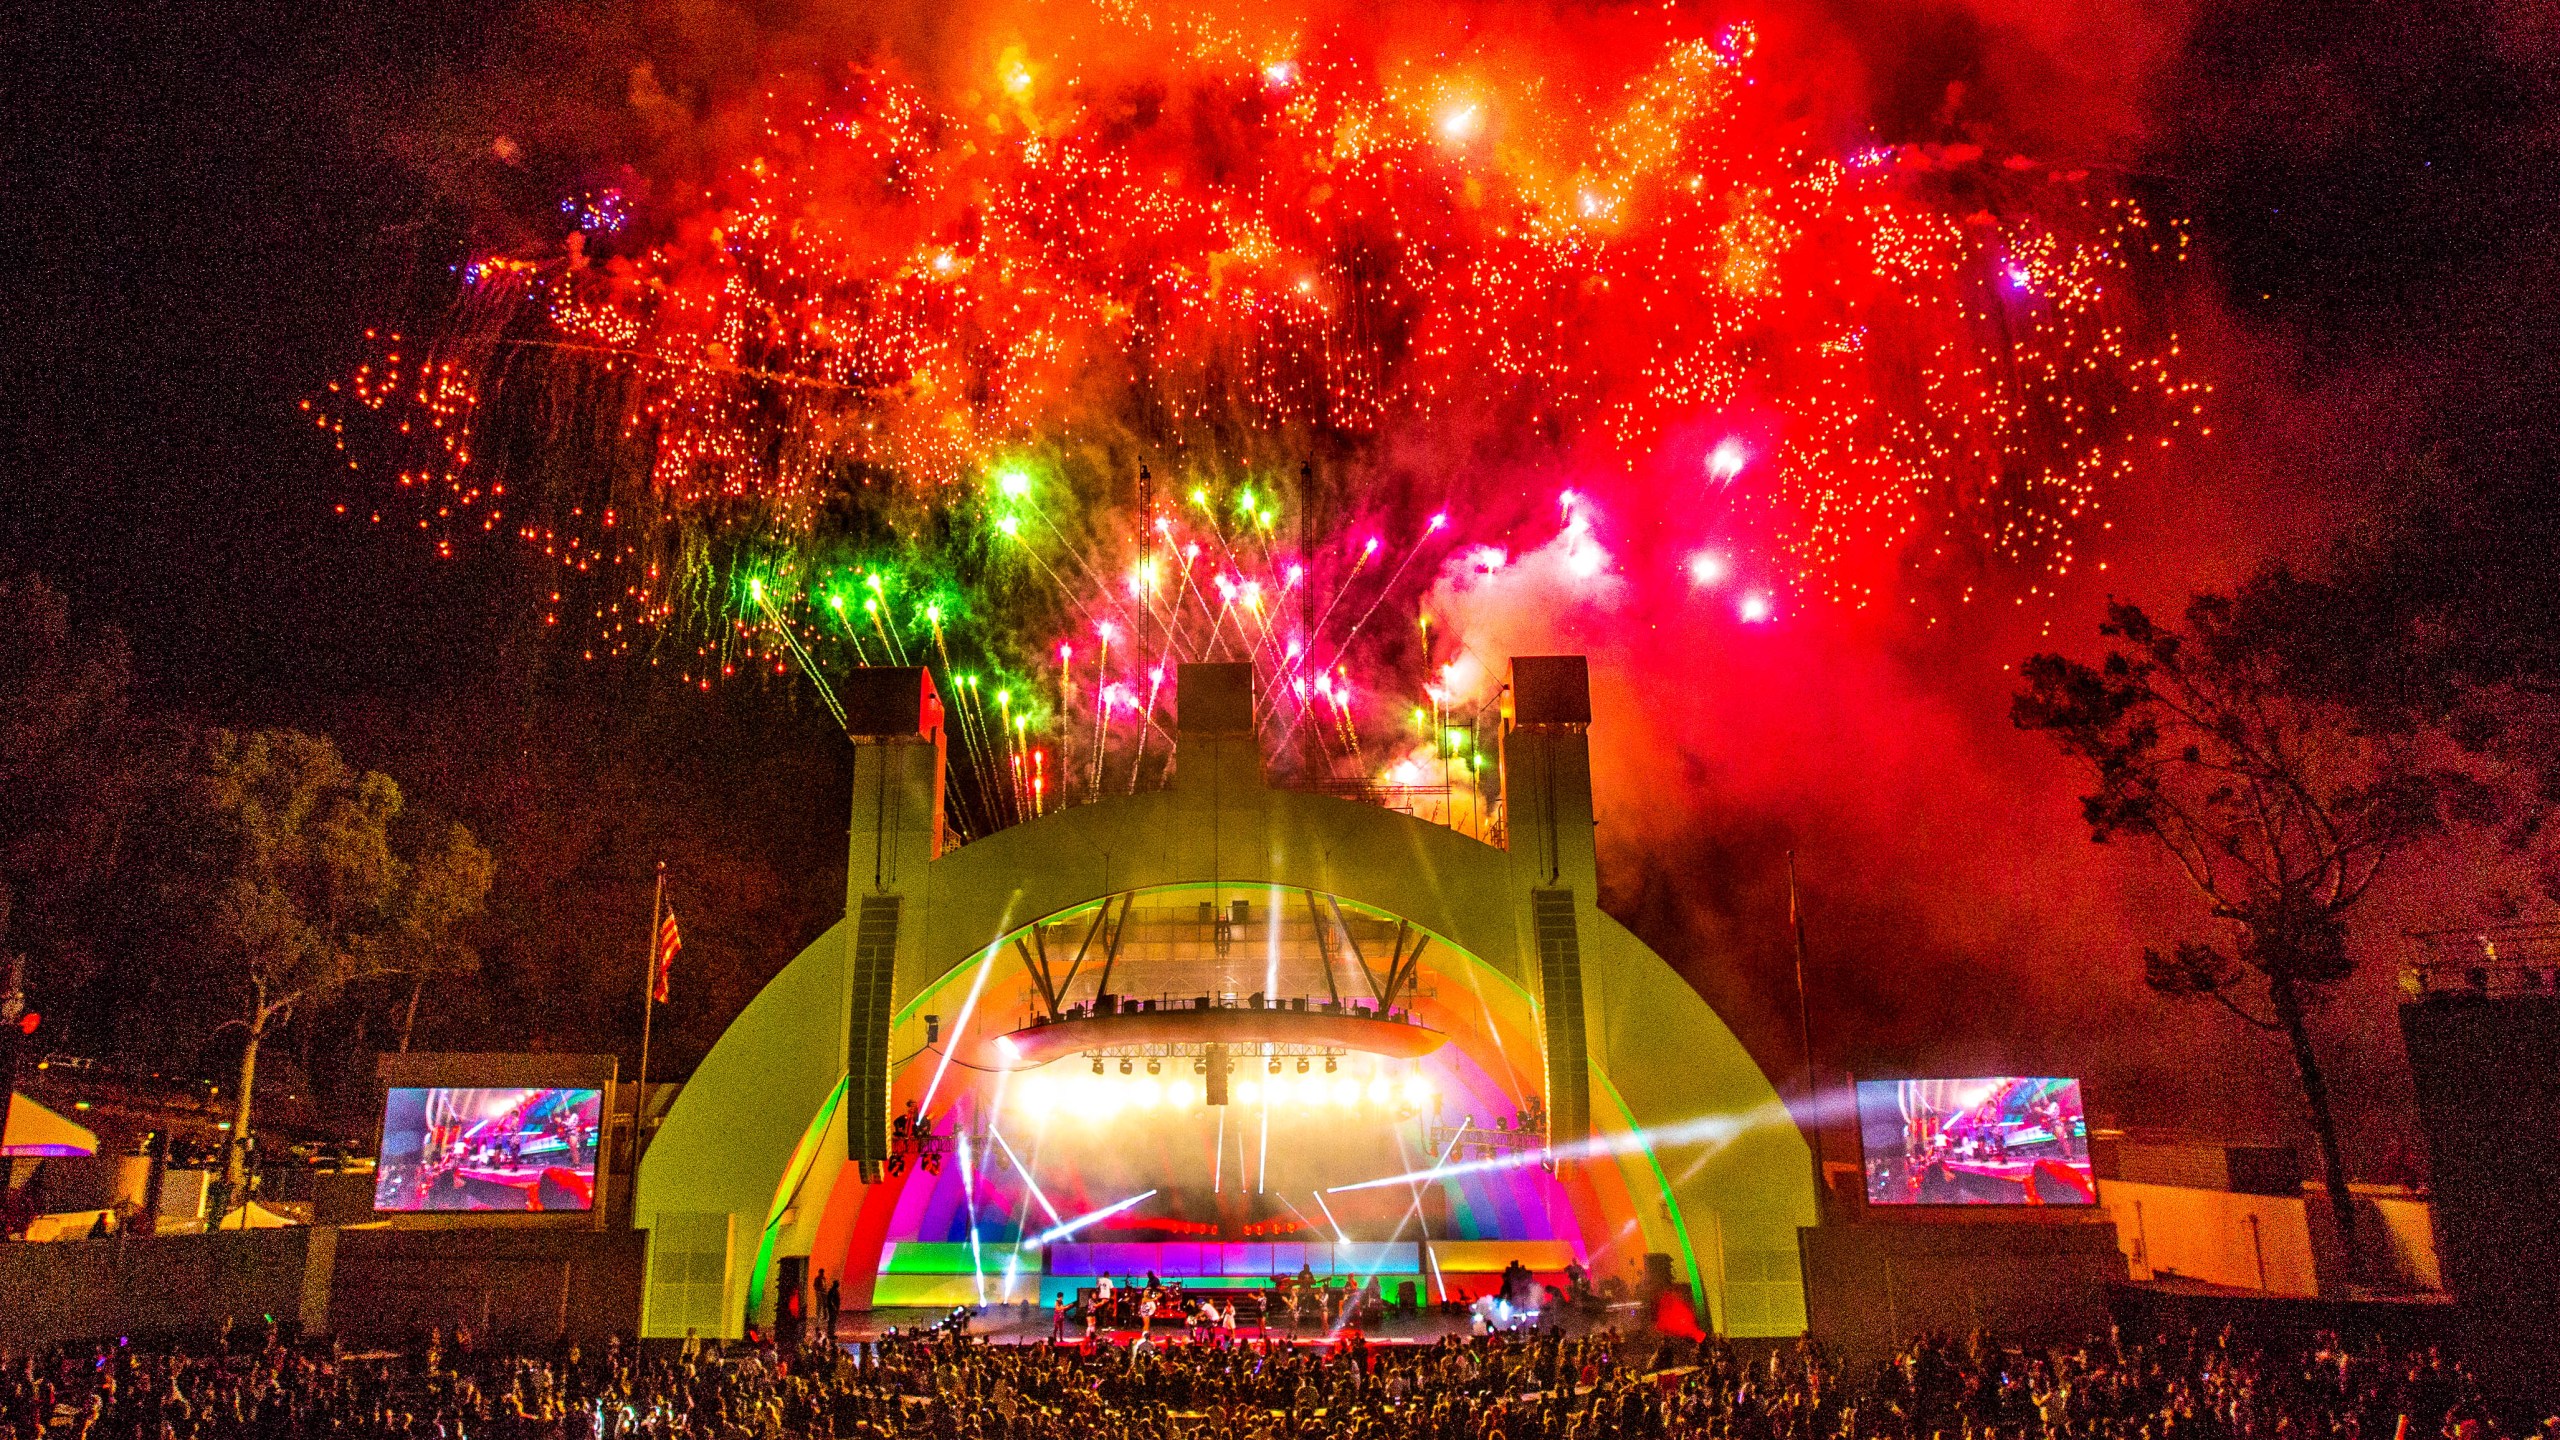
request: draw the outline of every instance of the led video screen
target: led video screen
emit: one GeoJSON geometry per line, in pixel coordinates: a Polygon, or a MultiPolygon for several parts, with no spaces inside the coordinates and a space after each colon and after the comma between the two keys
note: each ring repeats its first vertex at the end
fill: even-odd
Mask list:
{"type": "Polygon", "coordinates": [[[387,1092],[374,1206],[375,1211],[579,1212],[593,1209],[602,1092],[592,1088],[392,1088],[387,1092]]]}
{"type": "Polygon", "coordinates": [[[2089,1205],[2097,1202],[2080,1087],[2076,1079],[2045,1077],[1962,1078],[1859,1081],[1857,1094],[1868,1203],[1875,1205],[2089,1205]]]}

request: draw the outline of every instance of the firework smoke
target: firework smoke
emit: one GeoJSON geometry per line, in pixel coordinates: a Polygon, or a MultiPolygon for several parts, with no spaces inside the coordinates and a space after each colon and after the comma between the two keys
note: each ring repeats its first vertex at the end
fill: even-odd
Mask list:
{"type": "MultiPolygon", "coordinates": [[[[1986,6],[1845,21],[1807,10],[1362,10],[1232,3],[1167,12],[1103,3],[819,17],[627,15],[614,30],[543,27],[544,60],[476,90],[423,150],[483,218],[453,312],[313,404],[315,424],[388,480],[345,501],[436,541],[521,544],[553,575],[543,616],[586,655],[643,659],[688,684],[810,684],[858,664],[929,664],[952,700],[964,832],[1153,782],[1169,756],[1171,666],[1186,658],[1252,659],[1264,673],[1266,744],[1300,782],[1356,786],[1476,833],[1499,834],[1499,800],[1482,775],[1508,655],[1570,648],[1592,654],[1605,724],[1602,838],[1653,936],[1747,956],[1768,857],[1789,842],[1876,868],[1813,867],[1850,927],[1905,942],[1844,1004],[1954,955],[1980,967],[1877,1028],[1959,1019],[2015,971],[1997,957],[2120,936],[2121,906],[2059,914],[2045,896],[2089,882],[2085,857],[2024,864],[2006,838],[2026,810],[2070,840],[2065,782],[1980,722],[2003,709],[2003,663],[2050,632],[2058,596],[2104,585],[2111,519],[2155,509],[2157,482],[2214,419],[2182,329],[2185,237],[2113,178],[2158,30],[2116,15],[2101,43],[1986,6]]],[[[1778,1000],[1705,966],[1692,973],[1746,1027],[1778,1000]]]]}
{"type": "MultiPolygon", "coordinates": [[[[1275,12],[1164,15],[1107,3],[998,18],[945,38],[931,67],[869,45],[694,116],[701,139],[659,176],[624,167],[566,183],[550,231],[464,262],[458,319],[430,343],[393,343],[314,414],[336,436],[351,412],[397,422],[391,463],[442,551],[476,533],[513,536],[563,572],[547,615],[598,656],[645,653],[695,685],[757,673],[927,662],[961,698],[979,831],[1145,772],[1162,670],[1182,658],[1251,658],[1265,669],[1273,739],[1319,779],[1395,780],[1370,742],[1413,701],[1445,773],[1453,690],[1399,622],[1455,544],[1499,547],[1550,494],[1563,514],[1557,596],[1617,584],[1664,606],[1715,590],[1741,625],[1817,608],[1909,607],[1927,625],[1982,593],[2035,595],[2079,566],[2106,496],[2198,420],[2204,386],[2179,372],[2177,335],[2148,310],[2186,241],[2091,173],[1968,142],[1843,145],[1788,85],[1764,84],[1756,24],[1651,14],[1414,29],[1275,12]],[[1596,541],[1576,495],[1623,537],[1596,541]]],[[[668,105],[647,67],[632,71],[635,113],[668,105]]]]}

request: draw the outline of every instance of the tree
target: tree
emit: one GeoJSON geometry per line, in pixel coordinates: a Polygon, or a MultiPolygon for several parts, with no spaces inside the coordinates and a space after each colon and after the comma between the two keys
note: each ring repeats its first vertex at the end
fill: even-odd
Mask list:
{"type": "Polygon", "coordinates": [[[196,979],[244,1038],[224,1185],[236,1193],[250,1140],[259,1049],[278,1028],[360,982],[411,976],[413,983],[469,966],[456,928],[478,913],[488,887],[490,859],[462,826],[450,826],[411,860],[395,850],[393,828],[404,803],[391,777],[350,768],[328,739],[285,729],[241,734],[217,730],[204,735],[172,816],[182,850],[170,896],[202,941],[207,968],[196,979]]]}
{"type": "Polygon", "coordinates": [[[2111,603],[2100,633],[2115,642],[2096,667],[2052,653],[2029,658],[2011,714],[2019,728],[2044,732],[2088,767],[2097,787],[2081,801],[2095,843],[2133,834],[2151,840],[2180,869],[2224,935],[2143,952],[2145,983],[2163,995],[2211,1001],[2256,1029],[2284,1036],[2297,1068],[2339,1233],[2351,1241],[2355,1222],[2327,1084],[2308,1031],[2308,1013],[2352,968],[2346,918],[2397,855],[2441,827],[2450,810],[2474,811],[2475,789],[2458,773],[2427,768],[2416,736],[2363,723],[2353,712],[2288,686],[2295,636],[2270,620],[2271,611],[2207,593],[2189,604],[2184,631],[2160,623],[2133,604],[2111,603]]]}
{"type": "MultiPolygon", "coordinates": [[[[2550,824],[2560,797],[2560,630],[2550,619],[2560,607],[2560,501],[2549,463],[2459,472],[2443,457],[2430,457],[2397,476],[2390,503],[2362,514],[2310,571],[2270,566],[2233,597],[2242,620],[2277,634],[2285,688],[2351,712],[2375,730],[2428,734],[2459,754],[2467,767],[2495,782],[2495,838],[2536,867],[2542,899],[2560,899],[2560,833],[2550,824]]],[[[2510,913],[2532,903],[2530,895],[2482,897],[2510,913]]]]}
{"type": "MultiPolygon", "coordinates": [[[[557,1049],[619,1039],[628,1070],[642,1021],[636,964],[647,937],[654,863],[664,859],[687,933],[678,1004],[658,1013],[651,1072],[681,1074],[766,979],[842,913],[847,751],[834,724],[786,712],[747,691],[696,697],[635,677],[574,667],[538,685],[489,686],[449,696],[434,713],[376,736],[367,748],[398,754],[403,786],[449,807],[504,858],[484,915],[471,926],[482,963],[469,987],[455,987],[449,1014],[510,1045],[557,1049]]],[[[396,1045],[403,1018],[396,998],[387,1012],[386,1045],[396,1045]]],[[[431,1045],[422,1013],[418,1045],[431,1045]]]]}
{"type": "Polygon", "coordinates": [[[66,989],[80,981],[93,953],[94,899],[116,866],[125,821],[135,793],[125,740],[131,665],[123,637],[111,627],[79,634],[63,597],[39,578],[0,579],[0,1123],[5,1123],[31,959],[52,986],[66,989]]]}
{"type": "Polygon", "coordinates": [[[463,824],[449,822],[416,854],[395,923],[398,967],[409,975],[411,983],[396,1049],[405,1054],[410,1049],[422,994],[431,979],[477,972],[479,955],[463,938],[464,925],[482,912],[495,871],[491,855],[463,824]]]}

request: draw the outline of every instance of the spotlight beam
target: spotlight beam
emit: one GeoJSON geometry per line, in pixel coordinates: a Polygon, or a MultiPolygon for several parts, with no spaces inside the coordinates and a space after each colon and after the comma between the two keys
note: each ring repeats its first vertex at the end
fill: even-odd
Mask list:
{"type": "MultiPolygon", "coordinates": [[[[1388,1241],[1389,1246],[1400,1242],[1407,1226],[1421,1219],[1422,1205],[1419,1181],[1410,1182],[1412,1199],[1388,1241]]],[[[1424,1226],[1425,1241],[1422,1251],[1428,1263],[1441,1300],[1448,1299],[1447,1285],[1428,1243],[1427,1222],[1424,1226]]],[[[1471,1121],[1462,1119],[1460,1127],[1440,1154],[1439,1161],[1444,1162],[1471,1126],[1471,1121]]],[[[1361,1277],[1364,1286],[1374,1281],[1385,1260],[1382,1251],[1361,1277]]],[[[1315,1192],[1314,1197],[1329,1221],[1335,1220],[1322,1192],[1315,1192]]],[[[1337,1321],[1332,1333],[1337,1335],[1348,1320],[1347,1316],[1337,1321]]],[[[1335,1221],[1336,1236],[1347,1244],[1347,1238],[1335,1221]]]]}
{"type": "Polygon", "coordinates": [[[982,993],[993,964],[1000,951],[1000,945],[992,943],[987,950],[948,1040],[942,1048],[933,1078],[917,1108],[920,1115],[929,1115],[934,1100],[952,1062],[952,1052],[958,1048],[982,993]]]}
{"type": "Polygon", "coordinates": [[[1348,1237],[1331,1211],[1321,1191],[1313,1192],[1313,1197],[1336,1235],[1337,1242],[1346,1245],[1350,1243],[1348,1237]]]}
{"type": "MultiPolygon", "coordinates": [[[[1420,1181],[1416,1180],[1409,1183],[1411,1197],[1407,1213],[1399,1220],[1396,1237],[1400,1240],[1406,1222],[1411,1221],[1421,1223],[1424,1234],[1423,1254],[1430,1265],[1434,1283],[1441,1301],[1448,1301],[1448,1286],[1429,1241],[1427,1221],[1423,1217],[1423,1200],[1420,1181]]],[[[1462,1116],[1461,1125],[1435,1161],[1435,1168],[1445,1165],[1449,1156],[1472,1125],[1471,1119],[1462,1116]]]]}
{"type": "MultiPolygon", "coordinates": [[[[1389,1240],[1390,1245],[1400,1242],[1407,1226],[1421,1219],[1422,1202],[1419,1182],[1411,1186],[1412,1198],[1389,1240]]],[[[1425,1242],[1421,1249],[1429,1263],[1442,1300],[1447,1301],[1447,1288],[1429,1244],[1427,1222],[1424,1226],[1425,1242]]],[[[1462,1118],[1461,1125],[1439,1157],[1443,1163],[1471,1126],[1471,1120],[1462,1118]]],[[[1382,1250],[1360,1278],[1364,1288],[1373,1283],[1385,1260],[1382,1250]]],[[[1335,1220],[1320,1190],[1314,1197],[1329,1221],[1335,1220]]],[[[1331,1333],[1337,1335],[1351,1321],[1347,1312],[1336,1321],[1331,1333]]],[[[1348,1243],[1336,1221],[1337,1237],[1348,1243]]]]}
{"type": "Polygon", "coordinates": [[[997,1129],[990,1125],[989,1132],[1020,1174],[1028,1191],[1041,1207],[1053,1225],[1061,1223],[1061,1218],[1034,1178],[1031,1171],[997,1129]]]}
{"type": "Polygon", "coordinates": [[[1564,1161],[1609,1157],[1674,1146],[1695,1145],[1718,1149],[1752,1128],[1787,1117],[1782,1107],[1765,1107],[1740,1115],[1707,1116],[1651,1129],[1637,1129],[1533,1151],[1521,1151],[1453,1165],[1437,1164],[1429,1170],[1377,1178],[1329,1188],[1328,1193],[1343,1193],[1410,1183],[1445,1180],[1475,1174],[1502,1172],[1564,1161]]]}
{"type": "Polygon", "coordinates": [[[1275,1198],[1294,1215],[1305,1228],[1311,1231],[1316,1229],[1312,1221],[1288,1199],[1285,1193],[1275,1193],[1275,1198]]]}
{"type": "Polygon", "coordinates": [[[962,1178],[973,1277],[978,1304],[983,1305],[987,1299],[980,1232],[975,1200],[974,1168],[972,1150],[966,1131],[959,1131],[955,1137],[962,1178]]]}
{"type": "Polygon", "coordinates": [[[1103,1208],[1087,1212],[1069,1221],[1056,1225],[1036,1236],[1027,1238],[1020,1242],[1019,1249],[1030,1250],[1067,1237],[1101,1220],[1134,1207],[1159,1192],[1153,1188],[1103,1208]]]}

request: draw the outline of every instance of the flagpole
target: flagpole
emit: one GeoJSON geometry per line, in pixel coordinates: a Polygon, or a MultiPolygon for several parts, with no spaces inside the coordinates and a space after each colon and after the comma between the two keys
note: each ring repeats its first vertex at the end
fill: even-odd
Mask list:
{"type": "Polygon", "coordinates": [[[665,861],[657,863],[651,920],[644,949],[643,995],[644,1015],[634,1112],[634,1150],[635,1156],[643,1143],[642,1128],[645,1120],[646,1088],[652,1022],[656,1003],[657,971],[660,928],[663,922],[665,861]]]}
{"type": "Polygon", "coordinates": [[[1786,851],[1789,914],[1794,950],[1796,987],[1798,991],[1800,1031],[1804,1068],[1804,1101],[1808,1121],[1805,1130],[1812,1156],[1817,1214],[1827,1208],[1824,1140],[1815,1059],[1810,1023],[1809,992],[1806,980],[1806,943],[1797,882],[1794,851],[1786,851]]]}

